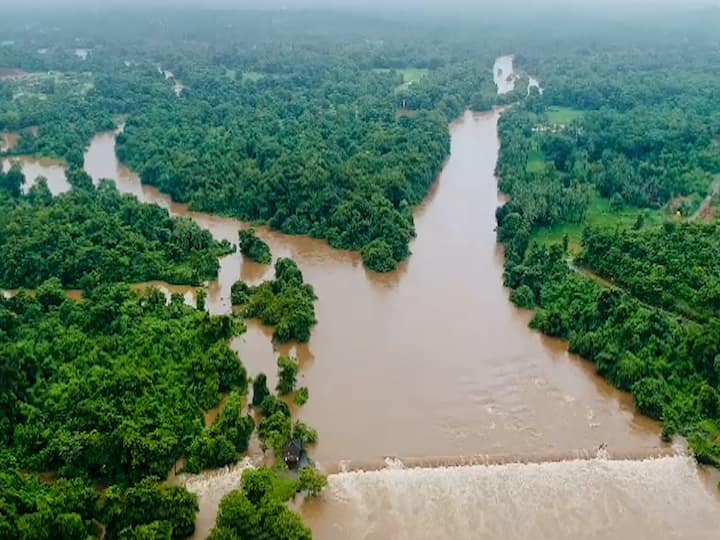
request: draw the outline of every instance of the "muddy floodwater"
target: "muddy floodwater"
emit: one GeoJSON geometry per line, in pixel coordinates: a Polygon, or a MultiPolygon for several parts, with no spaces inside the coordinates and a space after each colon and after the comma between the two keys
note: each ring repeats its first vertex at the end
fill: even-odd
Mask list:
{"type": "MultiPolygon", "coordinates": [[[[275,257],[293,257],[317,292],[317,322],[309,344],[282,349],[297,355],[301,363],[301,384],[310,388],[310,400],[298,414],[322,434],[312,457],[329,471],[350,463],[372,466],[388,457],[409,458],[501,454],[532,455],[597,448],[603,442],[616,452],[661,448],[658,425],[635,412],[630,399],[595,375],[590,365],[567,354],[565,346],[527,329],[529,314],[513,308],[502,285],[502,254],[495,241],[495,209],[501,201],[493,174],[498,147],[496,128],[498,113],[467,115],[452,125],[452,154],[425,204],[416,210],[417,239],[412,243],[412,257],[394,273],[383,275],[366,270],[357,254],[334,250],[322,241],[259,230],[275,257]]],[[[85,167],[94,179],[113,178],[120,190],[169,208],[172,214],[190,216],[220,239],[237,242],[238,230],[246,225],[232,219],[192,212],[150,187],[140,185],[137,176],[116,161],[113,132],[96,136],[85,156],[85,167]]],[[[272,276],[272,267],[244,262],[238,253],[222,259],[219,280],[208,285],[208,308],[215,313],[230,312],[230,286],[239,278],[253,283],[272,276]]],[[[248,332],[233,343],[251,375],[263,372],[275,380],[277,350],[272,346],[269,330],[250,323],[248,332]]],[[[173,287],[173,292],[184,292],[187,288],[173,287]]]]}
{"type": "Polygon", "coordinates": [[[57,195],[69,191],[71,188],[66,179],[65,170],[65,164],[58,160],[46,158],[26,157],[12,158],[0,159],[0,165],[6,173],[14,161],[20,162],[24,174],[26,178],[22,191],[27,192],[35,183],[38,177],[43,177],[47,180],[47,184],[49,189],[53,195],[57,195]]]}
{"type": "Polygon", "coordinates": [[[2,133],[0,136],[0,151],[11,150],[15,148],[19,139],[19,133],[2,133]]]}
{"type": "MultiPolygon", "coordinates": [[[[498,150],[497,123],[500,113],[468,114],[451,125],[452,153],[426,201],[415,213],[417,237],[411,245],[412,255],[395,273],[380,275],[366,270],[357,254],[330,249],[325,242],[258,229],[259,235],[269,243],[274,257],[293,257],[317,292],[317,323],[309,344],[275,350],[268,330],[254,324],[232,344],[252,376],[264,371],[274,383],[278,351],[299,356],[302,385],[310,388],[310,400],[297,414],[320,432],[320,443],[311,453],[318,466],[331,474],[327,492],[318,500],[304,504],[301,508],[317,539],[540,539],[711,539],[720,529],[720,505],[708,476],[678,450],[660,442],[660,425],[636,413],[631,398],[606,384],[586,361],[568,354],[565,345],[528,330],[529,313],[514,309],[502,284],[503,256],[495,237],[495,210],[502,200],[493,174],[498,150]]],[[[192,212],[146,185],[116,160],[114,132],[96,136],[85,156],[85,167],[94,179],[113,179],[120,190],[168,208],[172,214],[189,216],[218,237],[236,243],[238,230],[247,226],[233,219],[192,212]]],[[[219,280],[208,284],[207,306],[212,313],[229,313],[231,284],[240,278],[253,283],[272,276],[272,268],[243,261],[239,253],[222,258],[219,280]]],[[[212,526],[219,498],[239,482],[238,468],[211,475],[187,485],[201,496],[197,538],[203,538],[212,526]]],[[[192,301],[193,290],[185,287],[166,287],[192,301]]]]}

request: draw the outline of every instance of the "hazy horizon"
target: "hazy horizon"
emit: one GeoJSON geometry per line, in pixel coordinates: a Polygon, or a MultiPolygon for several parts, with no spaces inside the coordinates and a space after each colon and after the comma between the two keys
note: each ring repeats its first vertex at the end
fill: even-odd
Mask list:
{"type": "Polygon", "coordinates": [[[346,9],[365,11],[459,12],[472,13],[513,11],[548,12],[559,9],[579,14],[586,10],[611,9],[616,12],[658,10],[687,10],[708,7],[720,7],[720,0],[505,0],[500,6],[495,2],[487,0],[105,0],[101,3],[96,0],[28,0],[20,4],[2,0],[0,6],[4,9],[23,11],[31,9],[80,7],[100,9],[109,8],[187,8],[210,9],[224,8],[229,9],[305,9],[328,8],[341,10],[346,9]]]}

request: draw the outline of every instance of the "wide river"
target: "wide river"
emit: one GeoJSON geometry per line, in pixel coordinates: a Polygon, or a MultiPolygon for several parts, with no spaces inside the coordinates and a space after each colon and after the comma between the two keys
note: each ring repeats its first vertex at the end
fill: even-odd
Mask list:
{"type": "MultiPolygon", "coordinates": [[[[410,259],[392,274],[380,275],[367,271],[356,254],[334,250],[321,241],[260,230],[275,256],[293,257],[317,292],[317,323],[308,346],[283,348],[301,359],[301,384],[310,388],[310,400],[297,414],[320,432],[320,443],[311,454],[321,468],[330,473],[328,490],[319,500],[303,503],[301,510],[318,539],[558,539],[712,539],[720,532],[720,506],[710,473],[699,469],[693,461],[660,442],[660,426],[635,412],[631,399],[598,378],[590,364],[568,353],[564,345],[527,329],[530,314],[512,307],[502,283],[502,254],[495,239],[495,209],[502,203],[493,174],[498,152],[497,113],[467,114],[451,125],[452,153],[425,203],[415,211],[417,234],[410,259]]],[[[239,221],[189,211],[156,190],[140,184],[138,177],[116,161],[113,132],[96,136],[85,156],[85,166],[94,179],[112,178],[121,190],[168,208],[173,215],[188,215],[219,238],[236,243],[239,221]]],[[[219,280],[208,285],[208,307],[214,313],[228,313],[231,283],[240,278],[255,282],[271,275],[272,269],[243,261],[238,253],[222,259],[219,280]]],[[[247,333],[232,343],[252,376],[264,371],[274,382],[276,354],[268,331],[251,324],[247,333]]],[[[204,537],[213,524],[218,499],[237,485],[238,471],[206,476],[193,484],[202,502],[197,537],[204,537]]],[[[62,192],[64,178],[56,175],[48,183],[62,192]]],[[[186,287],[170,287],[175,291],[193,295],[186,287]]]]}

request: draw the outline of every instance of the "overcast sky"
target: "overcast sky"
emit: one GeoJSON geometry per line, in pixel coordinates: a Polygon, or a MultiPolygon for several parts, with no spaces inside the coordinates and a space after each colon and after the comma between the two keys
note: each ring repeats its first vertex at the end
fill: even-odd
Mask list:
{"type": "Polygon", "coordinates": [[[556,7],[571,7],[577,10],[587,7],[598,7],[605,6],[617,9],[629,7],[652,9],[672,7],[679,8],[706,6],[720,6],[720,0],[23,0],[19,2],[15,0],[0,0],[0,8],[14,6],[49,6],[66,7],[80,4],[86,6],[127,6],[135,4],[141,6],[155,5],[194,6],[213,6],[246,8],[279,7],[297,8],[302,7],[332,7],[399,8],[412,10],[432,8],[439,9],[457,9],[478,11],[484,9],[496,9],[503,6],[526,7],[534,11],[550,9],[556,7]]]}
{"type": "Polygon", "coordinates": [[[585,21],[600,18],[622,22],[641,19],[651,25],[657,16],[663,18],[667,13],[678,11],[685,12],[704,7],[720,7],[720,0],[18,0],[0,0],[0,18],[4,9],[25,14],[38,12],[50,17],[55,9],[61,10],[64,15],[72,13],[72,6],[94,7],[96,11],[108,8],[157,7],[246,8],[272,9],[285,7],[289,9],[308,8],[324,8],[347,9],[381,15],[405,17],[408,13],[419,17],[432,16],[438,19],[455,20],[464,17],[468,20],[503,21],[511,20],[528,22],[537,19],[547,23],[554,20],[570,17],[585,21]]]}

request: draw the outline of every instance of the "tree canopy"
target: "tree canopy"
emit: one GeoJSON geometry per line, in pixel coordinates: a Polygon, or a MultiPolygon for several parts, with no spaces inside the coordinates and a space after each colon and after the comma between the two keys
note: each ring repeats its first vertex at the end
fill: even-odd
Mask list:
{"type": "MultiPolygon", "coordinates": [[[[666,434],[683,433],[701,461],[720,465],[720,343],[717,224],[711,222],[720,169],[720,84],[716,11],[677,21],[660,21],[650,15],[641,25],[552,20],[512,21],[513,31],[492,21],[432,21],[334,12],[171,10],[134,9],[18,13],[7,9],[0,18],[0,132],[16,132],[17,144],[1,151],[3,157],[35,155],[62,159],[72,191],[54,198],[42,180],[26,191],[20,166],[0,172],[0,286],[33,289],[0,299],[0,538],[118,538],[185,538],[191,534],[198,501],[184,489],[160,482],[182,457],[191,472],[233,463],[245,451],[256,422],[245,413],[248,376],[227,342],[241,327],[239,320],[205,314],[202,293],[194,309],[155,290],[136,293],[122,283],[155,280],[196,285],[218,274],[218,257],[232,249],[186,219],[171,219],[166,210],[123,196],[108,182],[95,187],[82,169],[87,145],[97,132],[117,130],[117,156],[150,184],[190,207],[329,241],[333,247],[358,251],[372,271],[390,272],[409,256],[415,229],[412,210],[423,201],[450,151],[448,123],[469,107],[478,111],[513,102],[500,118],[499,182],[510,201],[497,211],[498,239],[505,245],[505,280],[515,304],[536,310],[533,327],[569,341],[571,350],[594,362],[599,373],[633,395],[639,410],[663,422],[666,434]],[[510,50],[516,51],[517,90],[499,98],[493,84],[492,59],[510,50]],[[203,413],[222,402],[226,405],[211,426],[203,424],[203,413]],[[82,301],[67,300],[64,288],[83,288],[82,301]],[[529,72],[538,78],[544,93],[526,87],[529,72]]],[[[311,533],[286,504],[297,491],[318,494],[326,480],[306,468],[292,481],[266,470],[246,472],[241,489],[224,499],[212,539],[308,539],[311,533]]],[[[277,260],[274,280],[253,287],[238,281],[231,290],[242,315],[274,327],[274,341],[308,341],[315,321],[315,293],[291,259],[277,260]]],[[[309,390],[296,388],[298,365],[282,358],[278,398],[270,393],[265,376],[256,377],[253,387],[260,443],[280,456],[292,439],[311,446],[319,437],[313,428],[293,420],[288,402],[305,403],[309,390]]],[[[250,231],[243,231],[239,248],[249,258],[269,264],[271,253],[250,231]]]]}
{"type": "Polygon", "coordinates": [[[53,198],[43,182],[32,187],[27,195],[2,193],[3,179],[15,173],[12,168],[7,175],[0,174],[0,285],[8,289],[23,287],[34,288],[50,278],[58,278],[65,288],[80,288],[89,283],[127,282],[132,283],[156,280],[179,284],[199,284],[203,281],[217,276],[219,266],[218,257],[232,251],[230,244],[216,242],[208,231],[202,229],[188,218],[171,218],[166,210],[155,205],[141,203],[133,196],[120,194],[112,182],[102,182],[97,189],[76,189],[53,198]]]}
{"type": "Polygon", "coordinates": [[[7,499],[10,492],[3,488],[2,522],[16,532],[27,519],[49,524],[61,521],[74,530],[91,520],[108,525],[108,538],[117,538],[125,528],[162,521],[176,539],[192,533],[197,503],[184,489],[158,486],[153,478],[164,478],[180,457],[201,455],[204,441],[221,429],[236,451],[243,451],[253,424],[239,415],[237,403],[247,392],[247,373],[227,343],[235,331],[230,318],[213,317],[185,305],[179,295],[168,304],[164,295],[155,288],[138,294],[125,285],[101,285],[87,291],[81,303],[66,299],[58,278],[41,284],[33,298],[22,292],[9,299],[0,299],[0,364],[2,371],[0,391],[0,442],[17,469],[38,472],[50,471],[60,479],[73,479],[72,483],[56,482],[50,487],[17,477],[10,468],[2,481],[17,486],[19,500],[7,499]],[[96,512],[85,494],[83,499],[67,498],[66,488],[80,496],[88,481],[119,485],[104,492],[96,512]],[[234,392],[215,429],[203,430],[203,412],[219,403],[221,393],[234,392]],[[45,492],[59,501],[48,509],[23,502],[32,490],[45,492]],[[64,517],[68,512],[81,517],[64,517]]]}

